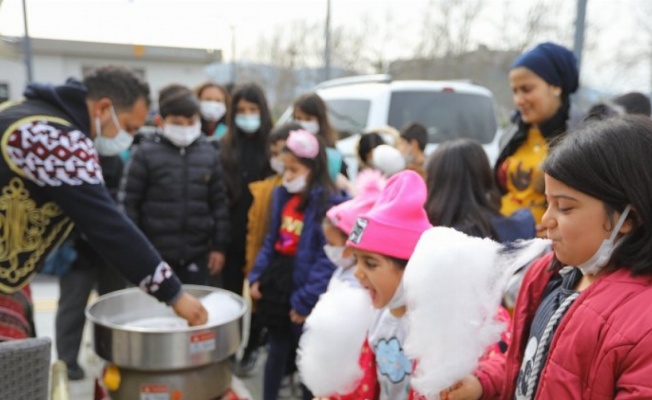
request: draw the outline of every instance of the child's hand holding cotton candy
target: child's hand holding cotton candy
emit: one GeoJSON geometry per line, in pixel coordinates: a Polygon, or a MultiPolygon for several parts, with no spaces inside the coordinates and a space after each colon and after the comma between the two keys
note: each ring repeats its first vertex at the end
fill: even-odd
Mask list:
{"type": "Polygon", "coordinates": [[[549,247],[549,242],[541,239],[517,242],[508,247],[487,239],[471,237],[450,228],[437,227],[424,232],[407,266],[403,279],[407,301],[407,316],[409,323],[409,330],[405,345],[407,355],[418,362],[411,383],[414,389],[428,398],[437,398],[441,392],[471,374],[488,347],[498,341],[505,325],[495,319],[506,282],[516,269],[539,256],[549,247]]]}

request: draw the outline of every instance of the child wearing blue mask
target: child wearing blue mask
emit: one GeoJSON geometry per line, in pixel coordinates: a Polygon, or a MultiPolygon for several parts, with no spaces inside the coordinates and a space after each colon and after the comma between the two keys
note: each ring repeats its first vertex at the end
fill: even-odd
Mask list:
{"type": "Polygon", "coordinates": [[[333,181],[337,182],[338,174],[347,177],[347,166],[343,159],[342,154],[336,148],[336,142],[338,138],[338,134],[332,126],[329,121],[327,105],[317,93],[306,93],[298,98],[294,104],[293,119],[307,131],[322,138],[326,146],[326,150],[329,175],[333,181]]]}
{"type": "Polygon", "coordinates": [[[223,266],[229,233],[228,208],[224,186],[222,169],[216,148],[201,135],[199,103],[189,89],[180,85],[170,85],[160,90],[158,125],[162,132],[141,142],[127,167],[119,198],[127,214],[150,240],[166,262],[174,269],[183,283],[206,285],[209,276],[219,274],[223,266]]]}
{"type": "Polygon", "coordinates": [[[248,228],[248,213],[253,201],[249,184],[274,175],[270,163],[269,134],[272,128],[271,116],[265,95],[261,87],[255,84],[245,84],[234,89],[229,116],[229,130],[220,142],[220,158],[224,167],[229,207],[231,238],[226,256],[226,262],[220,280],[211,282],[235,293],[241,294],[244,281],[244,268],[246,264],[246,239],[248,228]]]}

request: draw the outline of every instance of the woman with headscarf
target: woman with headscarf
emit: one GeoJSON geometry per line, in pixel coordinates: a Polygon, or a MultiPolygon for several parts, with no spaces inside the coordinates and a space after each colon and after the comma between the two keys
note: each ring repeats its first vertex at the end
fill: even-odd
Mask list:
{"type": "Polygon", "coordinates": [[[500,143],[500,153],[495,169],[497,181],[504,194],[501,201],[501,213],[507,216],[522,208],[529,207],[538,225],[547,206],[545,195],[543,175],[540,165],[547,156],[550,141],[566,132],[570,106],[570,95],[579,88],[579,72],[574,54],[566,48],[554,43],[547,42],[541,44],[517,57],[510,68],[509,79],[513,94],[513,100],[517,109],[514,118],[514,127],[506,132],[500,143]]]}

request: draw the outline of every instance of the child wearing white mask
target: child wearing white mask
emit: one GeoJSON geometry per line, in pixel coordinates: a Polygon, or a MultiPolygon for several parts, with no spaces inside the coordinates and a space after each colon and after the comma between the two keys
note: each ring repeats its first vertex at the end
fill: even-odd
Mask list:
{"type": "MultiPolygon", "coordinates": [[[[272,205],[272,218],[269,230],[249,277],[252,298],[259,301],[257,312],[262,323],[268,330],[268,345],[269,349],[264,378],[264,400],[277,399],[281,381],[285,375],[288,360],[293,360],[303,323],[326,288],[335,268],[324,252],[325,239],[321,227],[321,222],[327,209],[345,200],[338,192],[328,175],[325,150],[320,138],[302,129],[291,131],[280,156],[284,166],[282,186],[274,190],[272,205]]],[[[312,395],[304,389],[304,398],[312,399],[312,395]]]]}
{"type": "Polygon", "coordinates": [[[195,89],[196,95],[200,102],[201,127],[204,134],[211,140],[219,140],[225,135],[228,129],[228,110],[230,103],[230,96],[227,90],[222,86],[211,82],[207,82],[195,89]]]}
{"type": "Polygon", "coordinates": [[[448,400],[492,398],[501,399],[652,399],[652,346],[651,342],[652,320],[649,305],[652,300],[652,253],[649,248],[652,241],[652,167],[642,161],[652,149],[652,123],[647,116],[614,116],[603,120],[581,125],[566,133],[553,147],[541,167],[544,175],[547,206],[541,222],[543,230],[552,241],[552,252],[535,261],[525,275],[516,303],[511,345],[504,358],[484,362],[470,375],[440,397],[448,400]]]}
{"type": "Polygon", "coordinates": [[[224,264],[224,255],[229,237],[228,207],[221,164],[215,146],[202,137],[200,122],[200,105],[190,89],[180,85],[169,85],[161,90],[159,96],[159,114],[155,120],[162,131],[141,142],[126,169],[121,188],[119,199],[126,213],[149,239],[165,260],[175,271],[183,283],[207,285],[209,275],[219,274],[224,264]]]}
{"type": "Polygon", "coordinates": [[[274,189],[282,184],[284,169],[284,165],[281,159],[281,153],[286,143],[290,131],[300,130],[301,126],[295,123],[287,123],[274,128],[269,134],[270,166],[275,174],[265,179],[253,182],[249,184],[249,189],[253,197],[253,201],[248,214],[245,275],[249,274],[263,245],[264,239],[269,227],[271,216],[271,210],[272,196],[274,189]]]}
{"type": "Polygon", "coordinates": [[[353,199],[340,204],[330,209],[327,213],[322,225],[327,244],[324,248],[326,254],[333,263],[338,267],[331,279],[330,287],[335,280],[345,281],[359,287],[359,283],[354,274],[355,259],[351,251],[346,249],[345,245],[348,237],[353,229],[357,217],[369,211],[378,198],[386,182],[385,178],[380,172],[373,170],[365,170],[359,174],[356,180],[356,192],[353,199]]]}

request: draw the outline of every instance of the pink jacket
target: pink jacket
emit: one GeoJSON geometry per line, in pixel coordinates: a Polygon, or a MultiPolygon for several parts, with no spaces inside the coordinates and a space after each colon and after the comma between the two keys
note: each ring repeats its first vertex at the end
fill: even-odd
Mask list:
{"type": "MultiPolygon", "coordinates": [[[[652,285],[652,276],[633,277],[628,270],[621,269],[601,277],[582,293],[575,301],[562,319],[554,335],[546,363],[542,371],[535,399],[652,399],[652,285]]],[[[535,262],[525,276],[514,310],[512,330],[512,343],[504,357],[496,357],[481,363],[476,373],[483,386],[483,399],[510,399],[514,397],[516,383],[534,315],[542,300],[546,286],[555,272],[547,271],[553,256],[551,252],[535,262]]]]}

